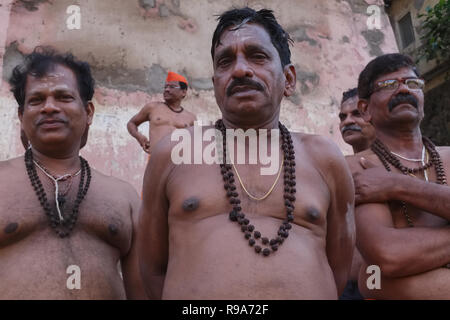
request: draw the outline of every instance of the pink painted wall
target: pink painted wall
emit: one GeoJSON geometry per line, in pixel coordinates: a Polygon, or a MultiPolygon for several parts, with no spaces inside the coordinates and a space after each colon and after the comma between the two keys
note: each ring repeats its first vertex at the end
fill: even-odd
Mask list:
{"type": "Polygon", "coordinates": [[[190,89],[183,104],[185,108],[197,114],[202,121],[213,121],[220,116],[215,100],[211,84],[212,68],[210,50],[212,33],[216,25],[215,16],[232,7],[239,7],[247,4],[256,9],[265,7],[273,9],[279,21],[295,40],[292,50],[292,61],[296,65],[298,79],[296,96],[282,102],[281,121],[293,130],[324,135],[335,141],[345,153],[350,153],[350,148],[343,143],[338,128],[338,109],[343,90],[356,86],[359,71],[376,55],[398,51],[391,27],[382,7],[382,1],[344,0],[301,1],[295,0],[272,1],[152,0],[123,1],[119,0],[60,0],[56,1],[40,0],[1,0],[0,15],[0,71],[2,78],[0,94],[0,161],[23,154],[20,143],[16,104],[5,81],[24,53],[28,53],[37,45],[52,45],[63,51],[71,51],[79,58],[91,63],[97,83],[95,98],[96,113],[88,142],[82,153],[94,167],[105,173],[129,181],[139,192],[147,157],[126,130],[126,123],[147,101],[162,100],[162,87],[168,69],[184,74],[190,82],[190,89]],[[67,6],[78,4],[81,10],[81,30],[68,30],[66,22],[69,16],[66,12],[67,6]],[[366,22],[368,18],[366,11],[370,4],[379,5],[381,29],[368,30],[366,22]]]}

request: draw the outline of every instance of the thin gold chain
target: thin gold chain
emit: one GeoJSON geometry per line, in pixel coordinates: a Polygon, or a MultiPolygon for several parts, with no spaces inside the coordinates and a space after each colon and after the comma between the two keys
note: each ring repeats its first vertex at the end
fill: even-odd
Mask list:
{"type": "Polygon", "coordinates": [[[275,187],[278,181],[283,167],[284,161],[284,159],[282,159],[281,165],[276,179],[275,181],[269,190],[264,196],[259,198],[254,196],[248,192],[233,162],[232,164],[233,168],[236,173],[237,176],[240,183],[240,184],[247,195],[252,199],[259,201],[266,199],[271,193],[275,187]]]}

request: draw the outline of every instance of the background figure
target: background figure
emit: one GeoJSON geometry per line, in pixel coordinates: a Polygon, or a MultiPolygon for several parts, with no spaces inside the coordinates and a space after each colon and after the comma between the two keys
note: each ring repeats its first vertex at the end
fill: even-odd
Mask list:
{"type": "Polygon", "coordinates": [[[357,204],[355,216],[356,220],[357,246],[364,260],[359,279],[359,288],[364,297],[379,299],[448,299],[450,295],[450,230],[449,226],[450,214],[450,189],[447,184],[446,174],[450,169],[450,147],[435,147],[433,143],[421,134],[420,124],[424,116],[424,99],[423,92],[424,82],[420,77],[413,62],[409,57],[399,54],[386,54],[378,57],[371,61],[360,74],[358,85],[359,107],[365,121],[371,122],[375,129],[377,138],[370,149],[348,159],[354,178],[357,204]],[[367,288],[366,283],[369,276],[365,271],[368,265],[375,265],[380,268],[381,278],[376,288],[367,288]]]}
{"type": "Polygon", "coordinates": [[[0,299],[133,299],[146,297],[141,284],[135,247],[136,229],[139,199],[131,185],[93,169],[85,159],[79,156],[80,147],[84,144],[94,113],[94,106],[91,101],[94,91],[94,83],[88,63],[76,60],[71,54],[60,54],[49,48],[38,47],[25,58],[24,64],[16,67],[10,80],[11,87],[18,104],[18,113],[25,142],[29,141],[32,147],[27,149],[25,155],[0,163],[0,231],[0,269],[0,282],[5,290],[0,291],[0,299]],[[116,267],[120,260],[122,268],[123,280],[116,267]]]}
{"type": "MultiPolygon", "coordinates": [[[[218,132],[227,139],[218,145],[225,154],[237,153],[238,130],[230,130],[236,134],[226,136],[226,129],[250,129],[245,132],[257,138],[261,129],[271,129],[270,136],[275,135],[276,139],[260,140],[276,159],[276,172],[272,175],[261,175],[262,162],[253,165],[239,163],[233,158],[233,164],[174,164],[171,157],[174,144],[167,136],[154,149],[144,179],[144,193],[138,236],[140,267],[147,292],[153,299],[335,299],[342,293],[349,273],[354,244],[354,191],[349,170],[339,149],[327,139],[317,136],[291,132],[279,122],[280,104],[283,98],[293,95],[296,84],[296,71],[290,60],[289,36],[278,23],[270,10],[255,11],[249,8],[231,10],[222,14],[213,36],[211,51],[214,72],[213,79],[216,100],[223,117],[213,127],[202,127],[218,132]]],[[[208,144],[204,141],[200,151],[192,143],[185,152],[195,155],[200,155],[208,144]]],[[[245,159],[249,157],[249,144],[244,141],[245,159]]],[[[191,136],[196,128],[189,128],[191,136]]]]}
{"type": "Polygon", "coordinates": [[[196,119],[195,115],[183,108],[180,104],[186,95],[188,86],[187,80],[182,76],[173,72],[169,72],[167,76],[164,88],[164,102],[153,102],[146,105],[142,108],[140,112],[131,118],[127,125],[128,131],[139,143],[145,152],[149,154],[156,144],[165,136],[169,134],[177,128],[185,128],[193,125],[196,119]],[[138,131],[138,126],[146,121],[150,121],[149,139],[138,131]]]}
{"type": "MultiPolygon", "coordinates": [[[[358,101],[357,88],[347,90],[343,94],[339,116],[340,122],[339,127],[344,141],[352,146],[354,153],[357,153],[367,149],[375,138],[374,130],[371,124],[364,121],[360,112],[357,107],[358,101]]],[[[340,298],[342,300],[361,300],[363,298],[359,292],[357,280],[358,280],[359,272],[362,262],[362,258],[357,248],[355,248],[353,253],[352,264],[349,280],[343,293],[340,298]]]]}
{"type": "Polygon", "coordinates": [[[368,149],[375,138],[375,132],[372,125],[364,120],[358,108],[358,99],[357,88],[353,88],[343,93],[339,116],[340,121],[339,126],[343,140],[348,144],[352,146],[354,153],[357,153],[362,151],[368,149]]]}

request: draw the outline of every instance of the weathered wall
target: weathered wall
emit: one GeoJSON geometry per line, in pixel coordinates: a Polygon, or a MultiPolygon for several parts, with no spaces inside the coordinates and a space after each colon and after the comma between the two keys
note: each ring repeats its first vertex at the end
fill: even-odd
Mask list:
{"type": "Polygon", "coordinates": [[[37,45],[52,45],[61,50],[71,51],[78,57],[91,63],[97,83],[95,98],[96,113],[88,142],[82,153],[96,169],[131,182],[139,191],[147,157],[126,130],[126,121],[148,101],[162,99],[162,88],[167,70],[172,70],[186,75],[191,87],[183,106],[195,113],[204,121],[217,119],[220,114],[215,102],[211,81],[212,69],[210,50],[211,37],[216,24],[215,16],[232,7],[239,7],[247,4],[256,9],[264,7],[273,9],[280,23],[288,30],[295,41],[292,51],[292,61],[296,65],[298,80],[296,94],[282,104],[281,121],[294,130],[325,135],[334,140],[346,154],[351,149],[343,143],[338,128],[338,106],[343,91],[356,85],[358,75],[367,62],[376,55],[397,51],[396,43],[381,1],[343,0],[302,1],[298,0],[270,1],[235,0],[231,1],[205,0],[136,0],[132,1],[112,0],[57,0],[23,0],[9,1],[1,0],[0,15],[0,67],[3,73],[0,94],[0,127],[0,161],[23,153],[19,138],[19,125],[16,114],[16,104],[5,81],[24,53],[29,53],[37,45]],[[81,30],[68,30],[66,8],[73,3],[81,7],[81,30]],[[366,11],[369,4],[379,4],[381,9],[381,29],[368,30],[366,23],[368,16],[366,11]]]}

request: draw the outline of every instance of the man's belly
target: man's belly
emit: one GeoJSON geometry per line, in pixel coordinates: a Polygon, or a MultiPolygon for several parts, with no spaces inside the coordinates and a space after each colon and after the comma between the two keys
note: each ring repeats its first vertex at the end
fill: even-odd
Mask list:
{"type": "MultiPolygon", "coordinates": [[[[337,299],[337,294],[335,281],[325,253],[325,241],[307,229],[294,225],[288,237],[276,252],[267,257],[257,255],[235,223],[231,223],[225,215],[218,215],[192,223],[171,223],[170,228],[170,258],[163,293],[163,299],[337,299]]],[[[271,238],[276,236],[280,221],[269,217],[251,219],[262,235],[271,238]]]]}
{"type": "Polygon", "coordinates": [[[60,239],[53,235],[46,232],[40,232],[31,235],[20,241],[0,249],[0,299],[125,299],[125,293],[123,283],[117,268],[118,251],[100,240],[89,236],[79,236],[73,239],[60,239]]]}
{"type": "Polygon", "coordinates": [[[445,299],[450,299],[450,269],[444,268],[440,268],[423,273],[411,276],[396,278],[391,278],[381,277],[380,282],[380,289],[369,289],[367,285],[367,279],[372,274],[366,274],[367,263],[362,265],[359,280],[359,289],[361,293],[365,298],[382,299],[407,300],[408,299],[417,300],[432,299],[436,300],[445,299]]]}

